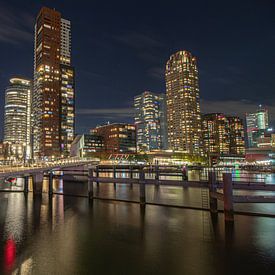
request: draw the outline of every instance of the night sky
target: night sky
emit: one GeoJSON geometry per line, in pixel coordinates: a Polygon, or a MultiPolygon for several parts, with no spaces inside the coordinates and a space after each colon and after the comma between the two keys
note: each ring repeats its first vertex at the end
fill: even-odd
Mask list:
{"type": "MultiPolygon", "coordinates": [[[[107,121],[116,122],[132,121],[132,113],[133,97],[145,90],[156,92],[165,92],[164,69],[170,55],[179,50],[187,50],[197,57],[200,79],[201,108],[203,112],[223,112],[242,116],[246,112],[254,111],[257,105],[261,103],[269,108],[273,122],[275,118],[275,0],[205,1],[161,1],[89,1],[85,0],[69,1],[28,1],[16,0],[0,1],[0,113],[3,121],[4,90],[10,77],[14,75],[20,75],[32,78],[33,70],[33,38],[34,20],[40,8],[44,5],[60,11],[63,17],[72,21],[72,38],[73,62],[76,72],[76,92],[77,132],[82,133],[99,124],[107,121]]],[[[3,126],[2,120],[0,127],[2,136],[3,126]]]]}

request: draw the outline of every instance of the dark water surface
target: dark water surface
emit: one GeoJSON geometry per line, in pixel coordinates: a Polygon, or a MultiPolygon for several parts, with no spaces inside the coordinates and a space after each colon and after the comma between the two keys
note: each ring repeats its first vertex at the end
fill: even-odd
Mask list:
{"type": "MultiPolygon", "coordinates": [[[[225,225],[223,214],[219,214],[217,218],[213,220],[208,212],[204,211],[147,205],[144,209],[138,203],[131,203],[95,200],[91,203],[85,198],[79,198],[56,195],[49,201],[48,196],[44,194],[34,199],[31,192],[27,197],[21,193],[0,193],[0,255],[1,263],[0,274],[138,274],[275,274],[275,219],[271,218],[235,215],[235,225],[225,225]]],[[[193,193],[202,191],[178,189],[170,188],[166,189],[162,188],[157,192],[167,195],[162,197],[170,202],[185,198],[184,203],[195,200],[194,204],[199,204],[201,199],[200,195],[193,193]]],[[[98,195],[128,196],[130,186],[118,185],[115,193],[112,185],[102,185],[98,195]]],[[[153,199],[155,195],[155,189],[147,189],[147,199],[153,199]]],[[[61,183],[55,182],[56,190],[62,191],[63,187],[61,183]]],[[[133,189],[132,194],[133,198],[139,197],[133,189]]],[[[81,190],[85,192],[83,185],[78,185],[81,190]]],[[[275,206],[270,206],[270,212],[275,206]]]]}

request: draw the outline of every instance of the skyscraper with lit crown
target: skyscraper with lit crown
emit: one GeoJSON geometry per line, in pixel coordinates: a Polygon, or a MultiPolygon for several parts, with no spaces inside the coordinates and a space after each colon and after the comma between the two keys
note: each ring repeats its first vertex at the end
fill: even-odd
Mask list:
{"type": "Polygon", "coordinates": [[[70,21],[63,19],[58,11],[43,6],[37,17],[35,26],[34,57],[34,84],[32,114],[33,114],[33,149],[35,158],[50,158],[63,157],[68,155],[70,150],[70,145],[74,138],[75,95],[74,76],[74,69],[71,65],[71,26],[70,21]]]}
{"type": "Polygon", "coordinates": [[[165,74],[166,80],[167,110],[168,136],[168,145],[169,149],[183,151],[189,154],[200,155],[202,154],[201,138],[201,119],[199,97],[199,82],[197,64],[196,58],[189,52],[185,51],[179,51],[171,56],[166,65],[166,70],[165,74]]]}

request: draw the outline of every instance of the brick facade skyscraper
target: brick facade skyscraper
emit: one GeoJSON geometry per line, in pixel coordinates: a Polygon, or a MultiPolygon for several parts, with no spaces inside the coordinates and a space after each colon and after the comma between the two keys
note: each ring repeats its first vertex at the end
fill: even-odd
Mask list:
{"type": "Polygon", "coordinates": [[[71,30],[70,21],[61,18],[61,14],[55,10],[43,7],[40,11],[37,17],[35,26],[34,57],[34,87],[32,104],[33,132],[33,145],[34,157],[39,158],[54,158],[68,155],[70,149],[70,145],[74,137],[75,96],[74,79],[74,70],[71,64],[71,30]]]}

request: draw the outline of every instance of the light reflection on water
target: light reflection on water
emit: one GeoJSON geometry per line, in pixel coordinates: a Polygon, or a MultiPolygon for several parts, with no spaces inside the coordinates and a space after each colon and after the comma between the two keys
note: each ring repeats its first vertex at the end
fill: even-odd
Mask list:
{"type": "Polygon", "coordinates": [[[27,197],[20,193],[14,194],[0,194],[0,257],[2,261],[0,272],[10,273],[12,269],[16,274],[274,274],[275,262],[275,248],[274,237],[275,219],[243,216],[236,216],[234,227],[229,225],[225,226],[222,214],[212,219],[208,212],[155,206],[147,206],[143,209],[137,204],[108,202],[95,200],[92,205],[86,198],[76,198],[60,196],[55,196],[49,201],[47,196],[33,198],[31,194],[27,197]]]}
{"type": "MultiPolygon", "coordinates": [[[[100,201],[96,200],[91,204],[87,199],[62,196],[55,196],[49,202],[47,194],[33,199],[31,192],[27,197],[20,193],[0,193],[0,254],[1,264],[0,273],[29,274],[85,274],[89,273],[102,274],[240,274],[274,274],[275,266],[275,246],[274,237],[275,219],[270,218],[242,216],[235,215],[235,227],[224,225],[223,215],[219,214],[218,219],[212,219],[208,212],[147,205],[145,210],[137,204],[100,201]]],[[[202,207],[202,190],[193,188],[146,186],[146,201],[166,204],[202,207]]],[[[134,200],[139,201],[139,187],[135,185],[117,184],[115,189],[113,184],[94,184],[95,194],[100,197],[134,200]]],[[[71,183],[54,179],[54,192],[87,195],[87,183],[71,183]]],[[[236,210],[275,214],[275,204],[234,204],[236,210]]],[[[190,170],[188,175],[190,180],[202,179],[205,175],[190,170]]],[[[248,174],[235,170],[232,175],[237,179],[243,179],[248,174]]],[[[275,183],[274,174],[266,174],[265,178],[268,183],[275,183]]],[[[48,181],[44,180],[43,191],[47,193],[48,181]]],[[[125,172],[117,177],[129,177],[125,172]]],[[[236,194],[247,194],[243,191],[235,191],[236,194]]],[[[268,194],[258,191],[253,194],[268,194]]],[[[252,175],[259,179],[262,175],[252,175]]],[[[219,209],[224,206],[219,202],[219,209]]],[[[146,176],[154,178],[152,174],[146,176]]]]}

